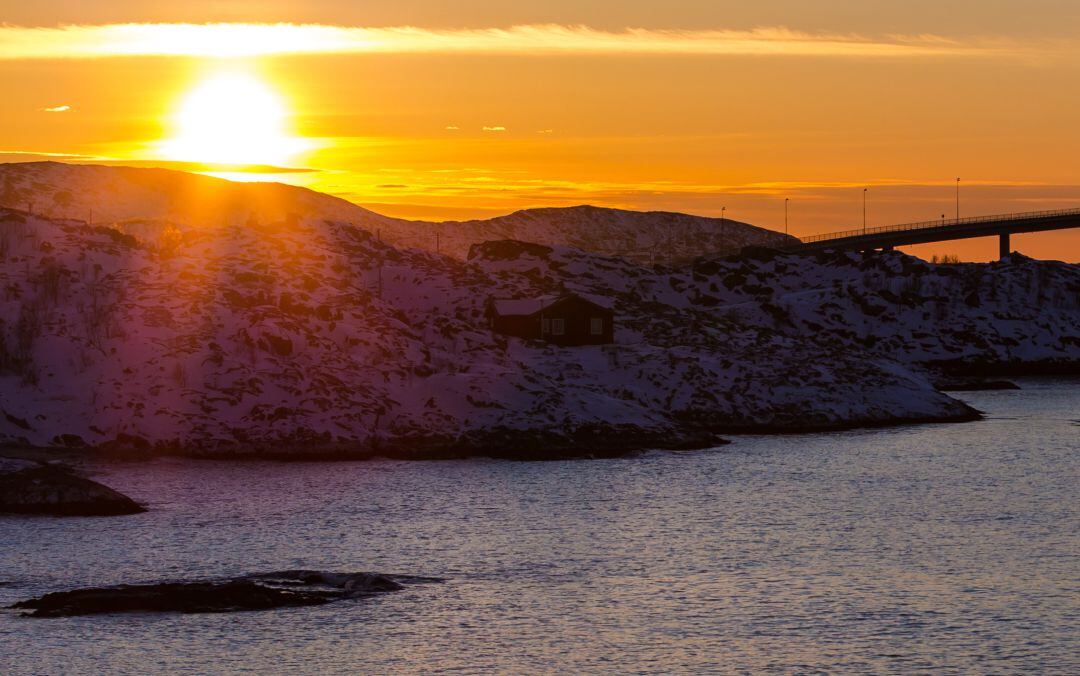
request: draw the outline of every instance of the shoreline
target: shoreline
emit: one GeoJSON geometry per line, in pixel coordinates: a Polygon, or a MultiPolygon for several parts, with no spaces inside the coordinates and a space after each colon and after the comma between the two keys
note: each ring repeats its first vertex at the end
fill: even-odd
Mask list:
{"type": "Polygon", "coordinates": [[[269,442],[265,445],[224,445],[211,449],[194,445],[160,444],[137,447],[86,446],[77,448],[12,445],[0,446],[0,457],[52,462],[76,463],[90,461],[115,462],[138,462],[170,457],[203,460],[246,462],[359,462],[383,459],[405,461],[439,461],[473,459],[488,459],[521,462],[542,462],[587,459],[629,458],[651,451],[694,451],[725,446],[734,442],[720,435],[788,436],[882,429],[918,425],[967,423],[983,420],[983,413],[964,403],[964,411],[944,416],[907,416],[890,419],[795,425],[757,424],[723,424],[659,431],[591,426],[567,434],[532,430],[496,430],[455,438],[431,436],[377,443],[336,442],[289,447],[288,441],[269,442]]]}
{"type": "MultiPolygon", "coordinates": [[[[946,377],[979,378],[1020,378],[1027,377],[1044,378],[1062,377],[1067,378],[1080,376],[1080,359],[1074,360],[1048,359],[1028,362],[1016,361],[993,361],[961,359],[927,361],[924,366],[946,377]]],[[[1080,353],[1080,343],[1076,348],[1080,353]]]]}
{"type": "MultiPolygon", "coordinates": [[[[709,423],[704,415],[696,425],[688,419],[684,429],[650,430],[632,426],[589,425],[573,430],[513,430],[502,428],[453,437],[436,435],[401,437],[393,440],[321,442],[310,437],[293,441],[285,439],[256,444],[226,443],[211,447],[198,444],[154,443],[131,436],[126,444],[113,441],[94,446],[38,446],[13,443],[0,444],[0,457],[74,464],[85,462],[136,462],[167,458],[177,458],[231,462],[363,462],[383,459],[409,462],[487,459],[521,462],[541,462],[586,459],[631,458],[652,451],[696,451],[733,444],[729,436],[793,436],[894,428],[906,426],[974,422],[984,419],[983,413],[958,399],[964,410],[944,416],[908,416],[886,419],[800,424],[709,423]]],[[[975,378],[995,377],[1006,372],[1010,377],[1042,379],[1047,378],[1071,379],[1080,375],[1080,362],[1025,365],[999,364],[982,371],[983,365],[970,364],[963,367],[975,378]]]]}

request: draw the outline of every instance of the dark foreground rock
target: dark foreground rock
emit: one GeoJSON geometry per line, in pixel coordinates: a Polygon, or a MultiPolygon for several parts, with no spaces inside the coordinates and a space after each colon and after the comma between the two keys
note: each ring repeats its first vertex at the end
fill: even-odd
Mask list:
{"type": "Polygon", "coordinates": [[[377,594],[402,590],[404,584],[442,582],[440,578],[370,573],[337,573],[306,570],[293,570],[255,574],[233,578],[80,589],[46,594],[41,597],[16,603],[11,608],[31,611],[23,614],[30,617],[59,617],[113,613],[152,612],[200,613],[219,613],[321,605],[340,600],[361,598],[377,594]]]}
{"type": "Polygon", "coordinates": [[[0,458],[0,512],[65,516],[105,516],[131,514],[146,511],[143,507],[123,494],[89,479],[79,476],[67,466],[0,458]]]}

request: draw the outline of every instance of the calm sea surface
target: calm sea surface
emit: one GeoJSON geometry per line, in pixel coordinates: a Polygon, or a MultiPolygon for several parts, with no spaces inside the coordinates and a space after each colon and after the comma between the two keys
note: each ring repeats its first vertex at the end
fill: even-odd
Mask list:
{"type": "Polygon", "coordinates": [[[341,571],[366,570],[444,576],[445,584],[413,586],[400,593],[312,608],[216,615],[156,615],[31,619],[0,612],[0,674],[256,672],[260,673],[535,672],[873,672],[1080,673],[1080,380],[1021,380],[1025,390],[958,394],[989,415],[984,422],[788,437],[740,437],[720,449],[685,453],[655,453],[632,459],[534,463],[477,460],[439,463],[242,464],[172,460],[98,467],[98,479],[150,505],[148,514],[109,518],[0,517],[0,604],[71,587],[234,574],[299,567],[341,571]]]}

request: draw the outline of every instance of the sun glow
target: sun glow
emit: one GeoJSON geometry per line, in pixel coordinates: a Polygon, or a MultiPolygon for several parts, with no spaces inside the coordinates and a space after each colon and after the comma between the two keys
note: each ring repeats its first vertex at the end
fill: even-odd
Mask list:
{"type": "Polygon", "coordinates": [[[184,96],[173,117],[173,136],[160,144],[159,152],[167,159],[218,165],[286,165],[311,146],[306,140],[293,136],[289,131],[287,109],[283,99],[265,82],[252,74],[240,72],[228,72],[215,75],[205,80],[184,96]]]}

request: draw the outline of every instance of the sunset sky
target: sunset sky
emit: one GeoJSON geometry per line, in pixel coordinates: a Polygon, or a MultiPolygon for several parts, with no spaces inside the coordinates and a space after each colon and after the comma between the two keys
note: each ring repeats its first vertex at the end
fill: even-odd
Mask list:
{"type": "MultiPolygon", "coordinates": [[[[790,232],[803,235],[861,226],[863,188],[870,186],[870,226],[955,216],[956,177],[961,177],[961,215],[1080,207],[1080,4],[1072,0],[886,1],[860,0],[549,1],[539,2],[412,0],[357,2],[324,0],[4,2],[0,28],[0,161],[26,161],[43,157],[183,166],[199,161],[270,165],[257,179],[280,180],[331,192],[388,215],[430,219],[488,217],[527,207],[584,204],[720,215],[783,230],[785,198],[790,198],[790,232]]],[[[1015,236],[1015,247],[1035,257],[1080,260],[1080,232],[1015,236]]],[[[997,242],[978,240],[917,249],[987,259],[996,256],[997,242]]]]}

